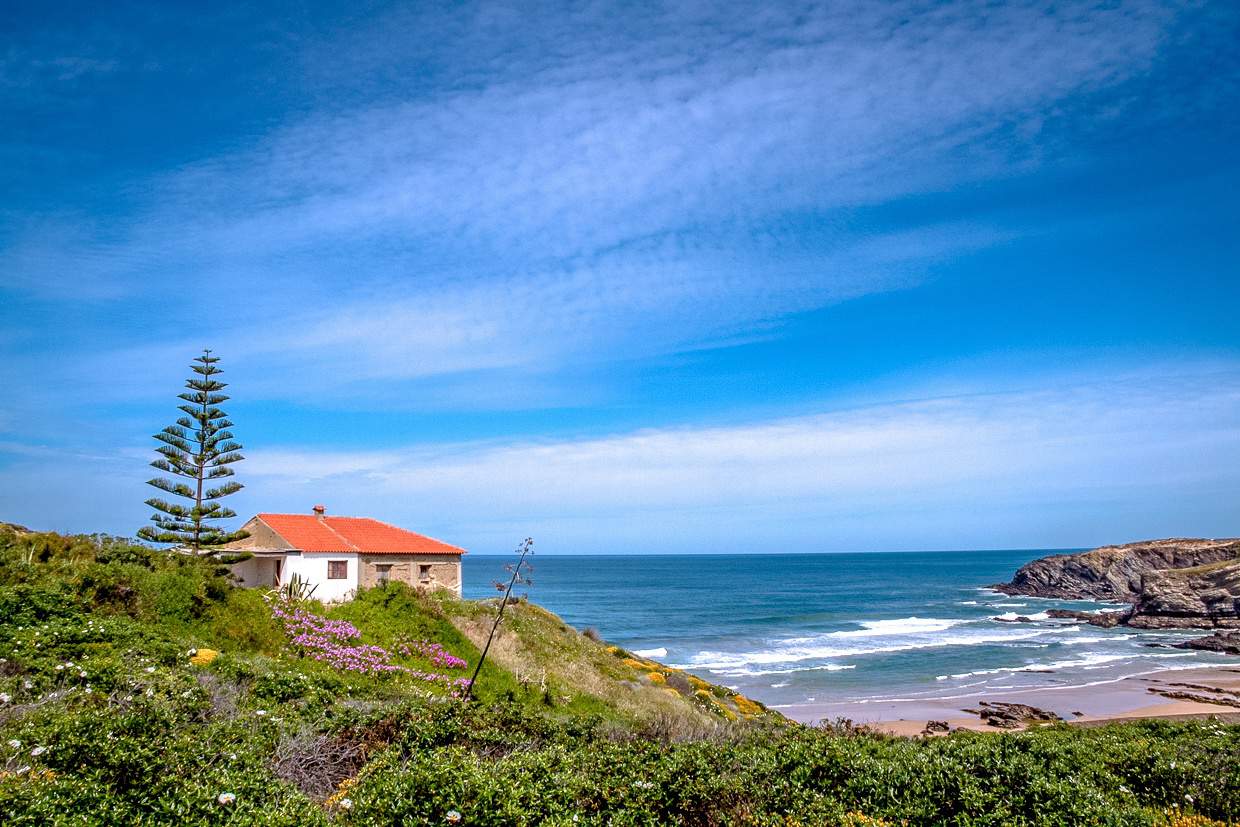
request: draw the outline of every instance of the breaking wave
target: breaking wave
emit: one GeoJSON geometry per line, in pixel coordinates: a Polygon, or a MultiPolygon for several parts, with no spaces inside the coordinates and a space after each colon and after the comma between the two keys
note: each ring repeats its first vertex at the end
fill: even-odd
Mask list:
{"type": "Polygon", "coordinates": [[[1019,617],[1024,617],[1031,621],[1040,621],[1049,619],[1048,613],[1040,612],[1026,615],[1013,612],[1008,612],[1003,614],[991,617],[992,620],[1001,621],[1016,621],[1019,617]]]}
{"type": "Polygon", "coordinates": [[[722,675],[741,676],[815,670],[835,671],[856,665],[838,663],[840,659],[874,654],[943,647],[962,647],[1013,642],[1075,632],[1080,627],[1029,627],[997,628],[989,623],[958,619],[908,617],[899,619],[858,622],[860,628],[770,641],[768,647],[750,651],[732,652],[704,650],[691,657],[684,668],[708,670],[722,675]]]}
{"type": "Polygon", "coordinates": [[[644,649],[636,649],[632,650],[634,654],[640,657],[653,658],[662,658],[667,656],[668,652],[665,647],[656,647],[658,648],[644,649]]]}

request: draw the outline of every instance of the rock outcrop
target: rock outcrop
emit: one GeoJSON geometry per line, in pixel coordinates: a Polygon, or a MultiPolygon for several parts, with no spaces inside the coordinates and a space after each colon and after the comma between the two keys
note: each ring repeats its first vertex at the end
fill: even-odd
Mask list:
{"type": "Polygon", "coordinates": [[[1077,620],[1104,627],[1123,625],[1139,628],[1195,628],[1240,629],[1240,540],[1169,539],[1103,547],[1086,552],[1045,557],[1022,566],[1011,582],[993,587],[1007,594],[1063,599],[1090,599],[1132,603],[1129,610],[1097,613],[1063,609],[1048,609],[1048,617],[1077,620]]]}
{"type": "Polygon", "coordinates": [[[1103,628],[1112,628],[1123,624],[1131,615],[1131,610],[1095,612],[1059,609],[1048,609],[1046,613],[1048,617],[1058,619],[1067,619],[1079,621],[1103,628]]]}
{"type": "Polygon", "coordinates": [[[1032,723],[1051,722],[1062,720],[1052,712],[1023,704],[1006,702],[993,702],[981,701],[978,709],[964,711],[979,715],[985,724],[993,727],[1005,729],[1015,729],[1032,723]]]}
{"type": "Polygon", "coordinates": [[[1220,652],[1225,654],[1240,655],[1240,631],[1219,631],[1208,636],[1174,644],[1175,648],[1189,649],[1220,652]]]}
{"type": "Polygon", "coordinates": [[[1175,570],[1150,572],[1145,578],[1127,625],[1140,628],[1240,628],[1240,559],[1175,570]]]}
{"type": "Polygon", "coordinates": [[[1054,555],[1036,560],[1022,567],[1009,583],[993,586],[1005,594],[1065,599],[1087,599],[1137,603],[1143,592],[1143,581],[1153,572],[1204,566],[1215,563],[1240,559],[1240,540],[1168,539],[1102,547],[1081,553],[1054,555]]]}

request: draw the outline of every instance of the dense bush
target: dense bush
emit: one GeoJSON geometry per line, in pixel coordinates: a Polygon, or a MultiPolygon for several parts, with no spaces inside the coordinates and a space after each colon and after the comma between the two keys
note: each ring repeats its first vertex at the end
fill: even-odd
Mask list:
{"type": "Polygon", "coordinates": [[[599,706],[565,705],[550,708],[502,669],[490,665],[481,701],[465,705],[412,674],[422,669],[458,669],[477,652],[430,601],[396,585],[363,593],[355,602],[326,614],[358,631],[357,642],[382,647],[410,668],[374,676],[299,655],[257,592],[235,589],[212,565],[101,537],[69,538],[0,531],[0,822],[6,825],[89,824],[466,824],[470,825],[555,824],[1125,825],[1198,824],[1240,817],[1240,727],[1216,724],[1140,722],[1089,729],[1062,726],[1008,735],[959,733],[931,740],[889,738],[851,731],[771,725],[735,726],[687,741],[599,706]],[[203,646],[224,652],[209,662],[189,656],[203,646]]]}

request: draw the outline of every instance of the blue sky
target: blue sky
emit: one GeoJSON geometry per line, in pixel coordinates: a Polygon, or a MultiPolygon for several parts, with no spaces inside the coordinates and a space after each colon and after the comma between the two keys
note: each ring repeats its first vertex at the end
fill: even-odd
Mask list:
{"type": "Polygon", "coordinates": [[[545,552],[799,551],[1082,546],[1165,535],[1240,535],[1240,213],[1239,12],[1233,3],[769,4],[750,10],[713,4],[263,4],[264,9],[140,4],[10,7],[0,51],[0,518],[42,528],[131,534],[145,521],[150,434],[169,422],[188,361],[205,344],[223,357],[242,443],[238,512],[328,510],[383,518],[487,553],[533,534],[545,552]]]}

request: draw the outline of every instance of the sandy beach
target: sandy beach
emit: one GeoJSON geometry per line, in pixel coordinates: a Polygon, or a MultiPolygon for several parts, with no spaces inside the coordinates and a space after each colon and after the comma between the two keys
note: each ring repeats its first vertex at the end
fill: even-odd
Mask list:
{"type": "Polygon", "coordinates": [[[949,728],[996,732],[1005,730],[988,725],[975,711],[982,702],[1024,704],[1057,714],[1064,721],[1084,725],[1139,718],[1189,718],[1213,716],[1240,723],[1240,665],[1211,668],[1159,671],[1094,685],[1037,688],[930,699],[893,699],[786,705],[776,707],[783,715],[804,723],[828,722],[843,718],[895,735],[921,735],[929,720],[946,722],[949,728]]]}

